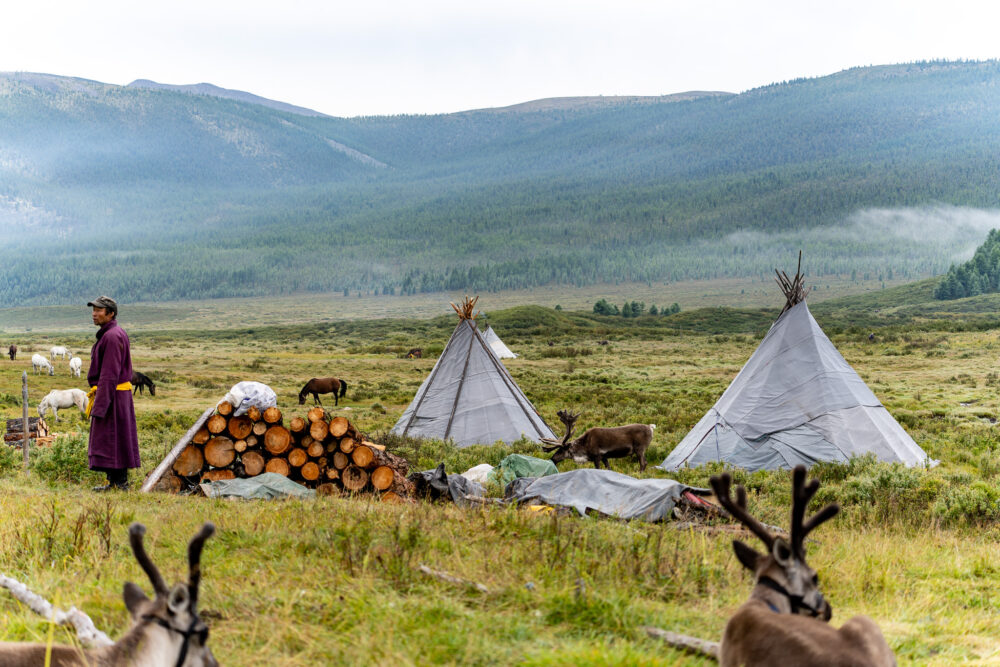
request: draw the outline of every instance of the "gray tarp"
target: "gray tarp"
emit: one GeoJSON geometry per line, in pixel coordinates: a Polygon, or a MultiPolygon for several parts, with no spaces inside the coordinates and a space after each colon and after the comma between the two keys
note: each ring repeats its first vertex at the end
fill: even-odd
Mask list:
{"type": "Polygon", "coordinates": [[[843,462],[854,456],[873,452],[880,461],[899,462],[912,466],[928,463],[926,454],[893,418],[829,340],[802,301],[780,316],[739,374],[718,401],[658,467],[668,471],[687,466],[694,467],[717,460],[748,470],[786,468],[823,461],[843,462]]]}
{"type": "Polygon", "coordinates": [[[585,468],[538,478],[528,484],[526,478],[519,479],[512,488],[510,497],[519,502],[534,500],[550,505],[571,507],[582,515],[591,509],[609,516],[627,519],[639,519],[652,522],[668,519],[680,495],[687,490],[705,493],[704,489],[694,489],[670,479],[638,479],[610,470],[585,468]]]}
{"type": "Polygon", "coordinates": [[[555,436],[482,337],[473,320],[463,320],[455,330],[433,369],[418,390],[416,396],[392,429],[395,434],[454,441],[458,447],[502,441],[509,444],[524,436],[534,441],[555,436]]]}
{"type": "Polygon", "coordinates": [[[314,498],[316,494],[315,490],[306,488],[282,475],[274,473],[264,473],[251,478],[240,478],[229,480],[221,480],[200,485],[208,497],[231,497],[249,499],[275,499],[291,497],[296,498],[314,498]]]}

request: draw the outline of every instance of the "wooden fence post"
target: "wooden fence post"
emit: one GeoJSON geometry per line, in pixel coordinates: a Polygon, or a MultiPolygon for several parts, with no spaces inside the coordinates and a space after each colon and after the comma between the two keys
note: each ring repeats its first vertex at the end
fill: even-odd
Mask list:
{"type": "Polygon", "coordinates": [[[30,426],[29,421],[27,375],[25,370],[22,375],[22,394],[23,408],[22,412],[23,422],[23,439],[22,446],[24,473],[27,474],[29,465],[30,426]]]}

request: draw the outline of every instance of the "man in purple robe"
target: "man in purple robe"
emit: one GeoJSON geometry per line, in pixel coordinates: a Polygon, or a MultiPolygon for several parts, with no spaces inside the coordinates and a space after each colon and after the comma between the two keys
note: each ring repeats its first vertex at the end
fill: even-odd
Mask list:
{"type": "Polygon", "coordinates": [[[101,296],[88,304],[93,309],[92,320],[99,329],[96,335],[97,341],[92,348],[88,379],[90,387],[90,411],[91,423],[88,451],[90,469],[105,472],[108,482],[105,486],[94,487],[95,491],[128,490],[128,469],[140,467],[136,419],[130,382],[133,373],[128,335],[117,323],[118,305],[111,297],[101,296]]]}

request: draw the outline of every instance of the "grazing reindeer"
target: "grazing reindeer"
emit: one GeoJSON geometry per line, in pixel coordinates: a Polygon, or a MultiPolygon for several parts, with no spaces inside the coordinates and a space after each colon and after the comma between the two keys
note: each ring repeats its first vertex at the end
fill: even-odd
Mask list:
{"type": "Polygon", "coordinates": [[[542,449],[547,452],[554,451],[551,461],[555,463],[571,458],[578,463],[594,462],[595,468],[600,468],[602,464],[610,470],[608,459],[625,457],[634,454],[638,459],[641,471],[645,470],[647,464],[645,454],[652,440],[655,424],[638,424],[609,428],[595,427],[588,430],[581,436],[570,443],[569,439],[580,413],[574,414],[567,410],[562,410],[557,413],[566,428],[566,433],[561,442],[546,437],[541,440],[549,446],[542,449]]]}
{"type": "Polygon", "coordinates": [[[133,618],[133,626],[119,641],[110,646],[86,651],[72,646],[36,644],[0,643],[0,665],[7,667],[35,667],[48,664],[58,667],[219,667],[207,644],[208,628],[198,616],[196,607],[200,577],[200,557],[205,542],[214,532],[214,524],[206,523],[188,545],[189,579],[187,584],[179,583],[169,590],[159,571],[150,559],[143,546],[144,526],[135,522],[129,529],[131,546],[137,560],[153,585],[155,596],[151,601],[137,584],[129,582],[124,585],[123,598],[133,618]]]}
{"type": "Polygon", "coordinates": [[[793,472],[793,490],[790,541],[773,534],[747,511],[747,496],[743,485],[737,486],[735,502],[730,495],[731,477],[727,472],[711,478],[711,485],[721,505],[765,543],[768,553],[761,554],[743,542],[735,539],[733,545],[738,560],[755,575],[756,584],[748,599],[727,622],[721,644],[720,663],[724,666],[784,665],[838,666],[858,665],[875,666],[894,666],[896,661],[878,626],[866,616],[855,616],[836,629],[827,624],[833,611],[819,590],[816,572],[805,563],[804,540],[812,530],[838,513],[839,505],[829,504],[804,522],[807,505],[820,486],[815,479],[806,484],[806,468],[798,465],[793,472]]]}

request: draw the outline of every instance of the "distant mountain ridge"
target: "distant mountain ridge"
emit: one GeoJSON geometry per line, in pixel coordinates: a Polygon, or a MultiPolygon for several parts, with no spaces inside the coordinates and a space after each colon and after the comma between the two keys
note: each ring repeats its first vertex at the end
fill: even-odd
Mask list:
{"type": "Polygon", "coordinates": [[[584,284],[767,275],[802,247],[810,275],[841,274],[913,276],[941,273],[980,244],[999,207],[1000,62],[941,62],[850,69],[830,76],[789,81],[735,94],[699,91],[663,96],[560,98],[448,114],[342,118],[304,114],[248,94],[190,93],[155,85],[120,86],[50,74],[0,73],[0,293],[0,305],[64,302],[89,294],[114,292],[124,299],[159,300],[327,291],[410,292],[527,288],[553,283],[584,284]]]}
{"type": "Polygon", "coordinates": [[[146,79],[136,79],[125,87],[134,88],[142,88],[154,90],[168,90],[185,93],[210,96],[262,105],[269,108],[305,116],[327,116],[317,111],[295,105],[262,97],[254,94],[238,90],[224,88],[208,83],[179,85],[159,83],[146,79]]]}

